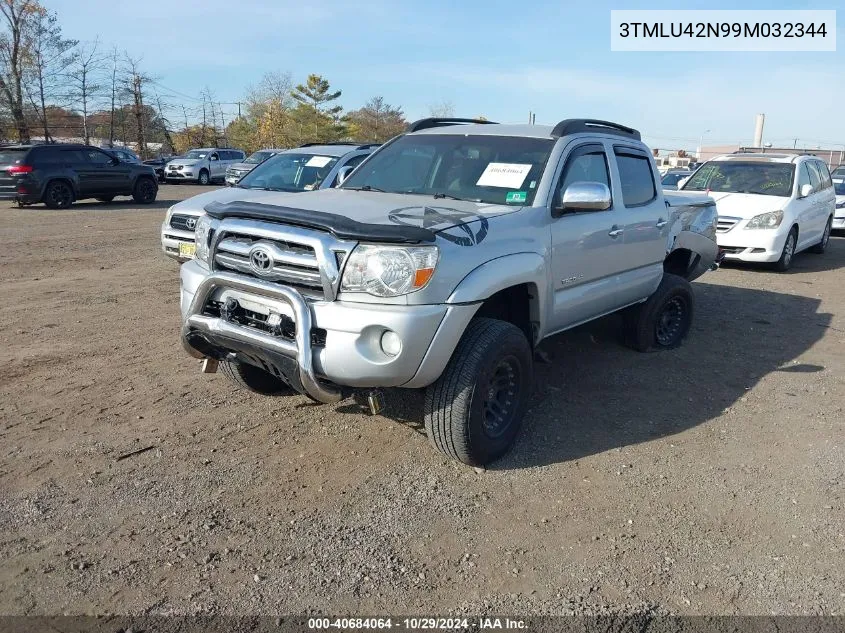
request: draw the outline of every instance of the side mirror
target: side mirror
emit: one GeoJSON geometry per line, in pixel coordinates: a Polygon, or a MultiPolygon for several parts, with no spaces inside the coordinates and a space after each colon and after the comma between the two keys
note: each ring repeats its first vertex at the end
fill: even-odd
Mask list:
{"type": "Polygon", "coordinates": [[[337,178],[336,187],[340,186],[348,177],[350,173],[354,170],[354,166],[343,166],[338,172],[337,178]]]}
{"type": "Polygon", "coordinates": [[[216,154],[212,154],[209,158],[210,161],[217,161],[218,159],[218,155],[216,154]]]}
{"type": "Polygon", "coordinates": [[[679,180],[677,184],[677,190],[681,190],[684,185],[689,181],[690,177],[691,176],[689,176],[679,180]]]}
{"type": "Polygon", "coordinates": [[[605,184],[596,182],[574,182],[564,191],[560,205],[557,210],[561,213],[579,211],[601,211],[609,209],[611,205],[611,196],[609,188],[605,184]]]}
{"type": "Polygon", "coordinates": [[[119,158],[115,156],[112,156],[110,159],[109,163],[112,165],[117,165],[121,162],[119,158]]]}
{"type": "Polygon", "coordinates": [[[813,193],[813,186],[810,184],[805,184],[801,186],[800,193],[800,197],[803,198],[807,197],[813,193]]]}

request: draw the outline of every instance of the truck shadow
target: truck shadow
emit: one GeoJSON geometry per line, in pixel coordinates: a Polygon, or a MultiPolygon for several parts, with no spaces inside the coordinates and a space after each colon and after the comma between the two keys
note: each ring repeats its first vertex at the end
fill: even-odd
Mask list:
{"type": "Polygon", "coordinates": [[[822,338],[831,322],[831,315],[818,312],[820,299],[745,288],[695,283],[697,317],[686,343],[677,350],[640,355],[619,345],[620,317],[614,315],[547,341],[543,347],[552,358],[550,364],[535,363],[535,391],[520,439],[512,452],[491,467],[495,469],[527,468],[563,462],[680,433],[716,418],[743,398],[764,376],[772,372],[813,373],[825,369],[819,365],[796,360],[822,338]]]}
{"type": "MultiPolygon", "coordinates": [[[[528,468],[570,461],[613,449],[676,434],[716,418],[743,398],[760,379],[774,371],[812,374],[825,368],[809,362],[795,361],[820,340],[831,323],[831,315],[818,312],[820,299],[761,290],[695,282],[696,318],[685,344],[676,350],[642,354],[621,345],[622,316],[612,315],[547,340],[541,346],[550,362],[535,362],[535,387],[519,439],[510,454],[488,467],[497,470],[528,468]]],[[[423,432],[423,391],[389,390],[387,417],[423,432]]]]}

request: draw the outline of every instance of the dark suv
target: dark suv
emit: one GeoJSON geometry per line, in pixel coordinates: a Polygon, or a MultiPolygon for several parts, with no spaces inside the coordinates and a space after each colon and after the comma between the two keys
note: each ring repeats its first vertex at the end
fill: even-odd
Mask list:
{"type": "Polygon", "coordinates": [[[76,200],[94,198],[103,202],[109,202],[119,195],[132,196],[135,201],[142,204],[153,203],[159,190],[154,168],[145,165],[126,163],[98,148],[79,144],[46,144],[42,145],[20,145],[0,148],[0,199],[14,200],[20,205],[42,202],[49,208],[67,208],[76,200]]]}

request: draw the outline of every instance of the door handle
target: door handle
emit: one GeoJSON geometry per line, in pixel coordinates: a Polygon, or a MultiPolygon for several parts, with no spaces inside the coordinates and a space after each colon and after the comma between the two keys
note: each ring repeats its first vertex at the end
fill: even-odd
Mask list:
{"type": "Polygon", "coordinates": [[[624,231],[624,229],[619,228],[615,225],[614,225],[611,230],[608,234],[611,238],[616,238],[622,235],[624,231]]]}
{"type": "Polygon", "coordinates": [[[657,221],[656,226],[659,230],[660,229],[664,228],[668,223],[667,221],[662,218],[661,218],[657,221]]]}

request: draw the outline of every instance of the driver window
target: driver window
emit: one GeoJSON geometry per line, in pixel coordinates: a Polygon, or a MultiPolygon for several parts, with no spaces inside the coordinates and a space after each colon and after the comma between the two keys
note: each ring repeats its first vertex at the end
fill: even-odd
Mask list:
{"type": "Polygon", "coordinates": [[[610,182],[606,156],[603,147],[596,145],[575,149],[568,159],[564,168],[559,185],[556,189],[556,204],[560,203],[564,190],[575,182],[596,182],[604,184],[610,189],[610,182]]]}
{"type": "Polygon", "coordinates": [[[805,164],[808,169],[810,178],[810,182],[813,188],[813,193],[820,191],[821,187],[821,178],[818,170],[815,165],[813,161],[807,161],[805,164]]]}
{"type": "Polygon", "coordinates": [[[92,163],[105,165],[111,163],[112,157],[102,152],[95,150],[86,150],[85,153],[88,160],[92,163]]]}
{"type": "Polygon", "coordinates": [[[211,154],[210,153],[209,160],[218,160],[219,158],[218,154],[216,152],[211,154]]]}

